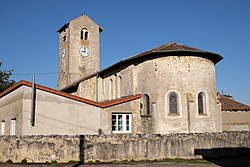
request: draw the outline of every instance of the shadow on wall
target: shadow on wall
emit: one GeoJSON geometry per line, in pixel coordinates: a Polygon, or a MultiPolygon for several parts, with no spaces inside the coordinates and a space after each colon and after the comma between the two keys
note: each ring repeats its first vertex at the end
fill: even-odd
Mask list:
{"type": "Polygon", "coordinates": [[[194,151],[195,155],[202,155],[203,159],[207,160],[220,166],[234,167],[239,166],[248,166],[250,163],[250,148],[243,147],[240,147],[236,148],[222,148],[204,149],[195,149],[194,151]]]}
{"type": "Polygon", "coordinates": [[[84,135],[80,135],[79,138],[80,140],[79,145],[79,149],[80,153],[79,154],[79,162],[76,164],[71,167],[77,167],[84,164],[84,155],[85,157],[84,152],[84,146],[85,136],[84,135]]]}

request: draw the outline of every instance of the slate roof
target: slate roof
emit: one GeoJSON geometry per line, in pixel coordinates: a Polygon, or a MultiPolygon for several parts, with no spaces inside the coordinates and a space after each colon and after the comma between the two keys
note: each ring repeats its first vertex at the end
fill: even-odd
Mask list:
{"type": "MultiPolygon", "coordinates": [[[[76,96],[63,92],[37,84],[35,84],[35,88],[43,91],[47,92],[64,97],[81,102],[98,107],[102,108],[106,108],[109,107],[123,103],[137,99],[141,98],[142,94],[133,95],[125,97],[120,98],[118,99],[101,102],[97,102],[83,98],[76,96]]],[[[15,90],[22,86],[25,86],[32,87],[32,83],[24,80],[21,80],[4,91],[0,93],[0,98],[1,98],[15,90]]]]}
{"type": "Polygon", "coordinates": [[[72,87],[78,84],[82,81],[90,78],[97,75],[101,75],[108,71],[111,71],[116,69],[124,65],[133,63],[137,60],[144,59],[146,59],[169,56],[194,56],[206,58],[210,60],[215,64],[222,60],[223,58],[222,56],[216,53],[210,52],[195,48],[173,42],[169,43],[161,46],[147,51],[141,53],[127,58],[120,61],[96,73],[92,74],[77,81],[73,83],[67,87],[62,90],[62,91],[66,91],[72,87]]]}
{"type": "Polygon", "coordinates": [[[223,96],[224,95],[219,95],[219,101],[220,101],[222,105],[221,106],[221,110],[224,111],[250,111],[250,106],[247,105],[239,102],[227,97],[223,96]]]}

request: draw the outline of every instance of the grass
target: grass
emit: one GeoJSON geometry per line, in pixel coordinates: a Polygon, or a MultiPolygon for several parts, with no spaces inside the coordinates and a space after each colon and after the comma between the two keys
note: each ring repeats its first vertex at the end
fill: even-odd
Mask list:
{"type": "Polygon", "coordinates": [[[207,161],[202,159],[189,159],[175,158],[164,158],[163,160],[159,160],[159,161],[168,162],[183,163],[211,163],[207,161]]]}
{"type": "Polygon", "coordinates": [[[148,159],[137,161],[133,159],[129,160],[127,159],[119,161],[114,160],[116,161],[113,161],[108,163],[115,164],[122,164],[133,165],[141,163],[159,162],[166,162],[183,163],[190,163],[188,164],[193,163],[212,163],[205,160],[199,159],[190,159],[174,158],[163,158],[165,159],[161,159],[147,160],[148,159]]]}
{"type": "MultiPolygon", "coordinates": [[[[162,162],[166,162],[183,163],[191,164],[198,163],[203,163],[210,164],[211,162],[201,159],[191,159],[173,158],[166,158],[168,157],[161,159],[148,160],[148,159],[137,161],[133,159],[116,160],[114,160],[110,162],[103,162],[99,160],[90,160],[87,162],[85,163],[90,164],[117,164],[134,165],[146,163],[162,162]]],[[[43,163],[51,167],[60,167],[62,164],[63,166],[67,164],[79,163],[79,161],[73,160],[69,160],[68,163],[63,163],[61,164],[56,162],[58,161],[54,160],[50,161],[52,162],[43,163]]],[[[28,164],[26,158],[19,163],[20,164],[28,164]]],[[[13,162],[12,160],[8,160],[4,163],[12,164],[13,162]]]]}

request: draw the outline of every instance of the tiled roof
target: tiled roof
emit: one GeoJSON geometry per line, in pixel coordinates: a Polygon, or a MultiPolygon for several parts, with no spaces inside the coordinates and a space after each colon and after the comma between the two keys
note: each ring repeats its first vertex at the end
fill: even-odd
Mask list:
{"type": "Polygon", "coordinates": [[[226,97],[222,95],[219,95],[219,101],[220,101],[222,105],[221,106],[221,110],[224,111],[250,111],[250,106],[244,104],[236,101],[230,98],[226,97]]]}
{"type": "MultiPolygon", "coordinates": [[[[124,97],[118,99],[101,102],[97,102],[83,98],[76,96],[63,92],[37,84],[35,84],[35,88],[43,91],[47,92],[64,97],[81,102],[92,105],[97,107],[104,108],[110,107],[116,105],[130,101],[141,98],[142,95],[140,94],[124,97]]],[[[13,85],[1,93],[0,94],[0,98],[1,98],[18,88],[24,85],[25,86],[32,87],[32,83],[24,80],[22,80],[17,83],[13,85]]]]}
{"type": "Polygon", "coordinates": [[[210,52],[195,48],[180,44],[179,44],[175,42],[171,42],[167,44],[161,46],[147,51],[131,57],[123,60],[121,61],[124,61],[137,58],[142,57],[146,55],[158,53],[166,53],[166,55],[176,55],[176,54],[180,56],[183,55],[188,56],[198,56],[206,58],[212,61],[216,64],[217,63],[221,60],[223,59],[223,57],[216,53],[210,52]]]}
{"type": "Polygon", "coordinates": [[[182,50],[197,51],[204,51],[196,48],[195,48],[180,44],[179,44],[175,42],[171,42],[167,44],[166,44],[151,50],[152,51],[173,51],[182,50]]]}

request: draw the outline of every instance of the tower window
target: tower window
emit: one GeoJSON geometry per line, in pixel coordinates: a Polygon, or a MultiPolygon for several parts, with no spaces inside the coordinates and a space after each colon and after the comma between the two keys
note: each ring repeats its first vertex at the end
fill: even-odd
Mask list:
{"type": "Polygon", "coordinates": [[[86,28],[85,28],[84,27],[81,31],[81,40],[88,40],[88,34],[89,36],[88,31],[86,28]]]}

